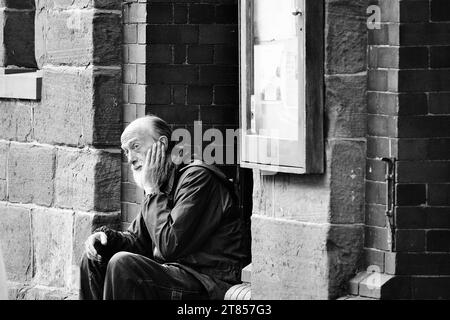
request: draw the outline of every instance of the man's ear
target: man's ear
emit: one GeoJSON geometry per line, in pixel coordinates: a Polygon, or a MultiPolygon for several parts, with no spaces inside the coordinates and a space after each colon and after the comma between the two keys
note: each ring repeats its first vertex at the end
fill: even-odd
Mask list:
{"type": "Polygon", "coordinates": [[[169,144],[168,138],[167,137],[163,135],[164,136],[160,136],[159,138],[159,142],[160,140],[164,145],[165,147],[164,148],[165,152],[168,148],[169,144]]]}

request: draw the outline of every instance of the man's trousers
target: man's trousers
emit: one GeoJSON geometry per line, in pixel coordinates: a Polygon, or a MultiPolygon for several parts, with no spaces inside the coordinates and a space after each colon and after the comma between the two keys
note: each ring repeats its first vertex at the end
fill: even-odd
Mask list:
{"type": "Polygon", "coordinates": [[[113,299],[128,300],[135,300],[155,300],[208,299],[207,293],[201,282],[189,273],[178,267],[173,265],[161,264],[151,259],[144,256],[127,252],[118,252],[107,262],[98,262],[88,259],[85,253],[83,256],[80,268],[80,299],[89,300],[113,299]]]}

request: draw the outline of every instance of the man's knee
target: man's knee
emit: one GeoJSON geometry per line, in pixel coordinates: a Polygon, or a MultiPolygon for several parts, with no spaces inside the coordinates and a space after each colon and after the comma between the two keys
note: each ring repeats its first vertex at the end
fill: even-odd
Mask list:
{"type": "Polygon", "coordinates": [[[108,263],[107,269],[111,272],[112,272],[126,268],[129,270],[133,263],[136,259],[135,254],[128,252],[122,251],[117,253],[112,256],[108,263]]]}
{"type": "Polygon", "coordinates": [[[107,268],[107,277],[112,278],[116,278],[117,275],[122,279],[134,280],[146,278],[147,279],[152,279],[157,278],[161,271],[161,265],[156,262],[152,261],[151,259],[147,259],[140,255],[128,252],[123,251],[114,254],[108,263],[107,268]]]}
{"type": "Polygon", "coordinates": [[[86,253],[87,252],[84,252],[81,259],[80,264],[80,269],[83,270],[87,271],[89,268],[89,259],[86,253]]]}

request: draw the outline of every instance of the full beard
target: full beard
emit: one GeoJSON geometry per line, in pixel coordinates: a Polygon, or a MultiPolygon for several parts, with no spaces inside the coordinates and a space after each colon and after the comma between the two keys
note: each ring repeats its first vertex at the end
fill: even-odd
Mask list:
{"type": "MultiPolygon", "coordinates": [[[[171,170],[173,166],[173,164],[171,161],[167,160],[161,168],[159,168],[158,177],[158,184],[160,187],[164,185],[170,177],[171,170]]],[[[133,170],[132,168],[133,178],[136,184],[139,188],[144,189],[144,183],[145,179],[144,175],[144,171],[142,168],[139,170],[133,170]]]]}
{"type": "Polygon", "coordinates": [[[144,189],[143,178],[143,169],[137,170],[132,169],[133,177],[134,181],[139,188],[144,189]]]}

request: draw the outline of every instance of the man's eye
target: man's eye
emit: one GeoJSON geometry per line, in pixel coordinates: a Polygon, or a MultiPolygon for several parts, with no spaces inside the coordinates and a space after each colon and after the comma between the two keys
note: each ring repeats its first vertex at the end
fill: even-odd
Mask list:
{"type": "Polygon", "coordinates": [[[134,144],[132,147],[133,150],[135,150],[139,148],[139,145],[138,144],[134,144]]]}

